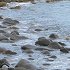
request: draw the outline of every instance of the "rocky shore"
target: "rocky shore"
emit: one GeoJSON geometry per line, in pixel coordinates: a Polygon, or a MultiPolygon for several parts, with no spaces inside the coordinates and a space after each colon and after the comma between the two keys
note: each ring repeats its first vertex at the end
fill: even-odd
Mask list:
{"type": "MultiPolygon", "coordinates": [[[[59,26],[57,27],[57,25],[60,25],[58,24],[56,25],[56,24],[53,23],[52,25],[48,24],[50,22],[48,18],[47,18],[48,20],[47,21],[49,21],[48,23],[45,24],[43,23],[41,24],[40,20],[41,21],[41,19],[43,19],[43,16],[46,18],[44,14],[40,19],[37,19],[36,18],[34,19],[34,16],[37,15],[37,13],[40,14],[40,13],[43,14],[43,10],[42,13],[41,13],[41,11],[39,11],[37,12],[38,9],[41,10],[40,8],[35,9],[36,6],[35,6],[35,4],[32,4],[30,3],[30,6],[28,5],[26,6],[26,5],[23,5],[18,3],[19,4],[12,7],[8,4],[8,6],[5,6],[5,7],[1,7],[1,9],[0,10],[2,14],[4,12],[4,14],[0,16],[0,55],[3,55],[4,57],[3,58],[0,58],[0,70],[69,70],[70,68],[66,66],[66,68],[64,69],[65,66],[65,62],[66,64],[69,64],[70,56],[69,56],[70,55],[70,47],[67,47],[68,44],[66,44],[70,42],[70,36],[66,36],[65,37],[63,35],[61,36],[61,32],[59,31],[60,29],[59,27],[61,27],[61,26],[59,26]],[[12,12],[11,13],[10,16],[12,15],[12,13],[14,13],[17,12],[16,16],[18,15],[18,17],[15,18],[14,19],[15,15],[13,15],[13,18],[11,17],[3,15],[6,14],[5,11],[7,12],[7,10],[12,12]],[[24,18],[22,16],[26,17],[26,18],[24,18]],[[17,13],[21,12],[20,14],[17,13]],[[32,17],[32,19],[30,18],[29,17],[32,17]],[[25,21],[24,20],[27,20],[27,22],[25,21]],[[19,15],[22,14],[22,16],[19,15]],[[25,10],[23,10],[25,8],[25,10]],[[28,12],[26,12],[27,10],[28,12]],[[31,14],[30,16],[29,14],[31,14]],[[22,17],[21,19],[20,17],[22,17]],[[36,20],[38,20],[37,22],[36,20]],[[33,23],[32,21],[34,21],[33,23]],[[33,14],[33,17],[32,14],[33,14]],[[29,12],[31,12],[29,13],[29,12]],[[27,15],[25,16],[25,15],[27,15]],[[28,16],[29,15],[29,17],[28,16]],[[19,18],[17,19],[17,18],[19,18]],[[22,12],[23,11],[23,12],[22,12]],[[36,13],[37,12],[37,13],[36,13]],[[28,14],[28,15],[27,14],[28,14]],[[22,20],[23,19],[23,20],[22,20]],[[36,20],[35,20],[36,19],[36,20]],[[40,22],[40,23],[39,22],[40,22]],[[47,25],[46,24],[47,24],[47,25]],[[62,69],[63,68],[63,69],[62,69]]],[[[63,3],[60,5],[61,6],[63,7],[62,5],[63,3]]],[[[51,4],[48,4],[48,5],[51,5],[51,4]]],[[[9,15],[8,12],[7,15],[9,15]]],[[[42,5],[43,3],[41,4],[42,5]]],[[[39,3],[37,5],[39,4],[39,3]]],[[[44,21],[45,22],[45,20],[44,21]]],[[[13,3],[12,3],[13,4],[13,3]]],[[[40,6],[39,6],[40,7],[40,6]]],[[[43,8],[42,8],[43,9],[43,8]]],[[[37,17],[38,17],[38,16],[37,17]]],[[[40,17],[40,16],[39,16],[40,17]]],[[[42,21],[43,22],[43,21],[42,21]]],[[[52,21],[51,21],[52,22],[52,21]]]]}

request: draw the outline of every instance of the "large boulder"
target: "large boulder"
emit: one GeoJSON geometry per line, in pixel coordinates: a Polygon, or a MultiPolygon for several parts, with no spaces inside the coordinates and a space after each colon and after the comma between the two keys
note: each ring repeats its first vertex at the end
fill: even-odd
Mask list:
{"type": "Polygon", "coordinates": [[[36,46],[38,43],[38,45],[43,46],[48,46],[52,41],[49,39],[44,38],[46,37],[41,37],[37,39],[39,40],[35,42],[36,46]]]}
{"type": "Polygon", "coordinates": [[[63,46],[61,45],[57,42],[52,42],[47,46],[50,48],[57,49],[59,49],[63,46]]]}
{"type": "Polygon", "coordinates": [[[1,69],[3,65],[5,65],[9,66],[9,64],[7,60],[5,59],[1,59],[0,62],[0,67],[1,69]]]}
{"type": "Polygon", "coordinates": [[[21,59],[15,67],[16,68],[22,67],[23,68],[30,70],[37,70],[37,68],[28,61],[24,59],[21,59]]]}
{"type": "Polygon", "coordinates": [[[15,25],[19,23],[20,22],[16,20],[12,20],[11,18],[7,18],[3,20],[3,24],[8,25],[15,25]]]}

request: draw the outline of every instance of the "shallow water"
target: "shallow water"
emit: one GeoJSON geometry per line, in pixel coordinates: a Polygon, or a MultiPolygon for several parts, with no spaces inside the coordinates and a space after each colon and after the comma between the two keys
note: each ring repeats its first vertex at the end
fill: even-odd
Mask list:
{"type": "MultiPolygon", "coordinates": [[[[21,49],[20,49],[22,45],[29,44],[30,44],[34,45],[36,40],[37,40],[38,37],[40,37],[44,36],[48,38],[48,36],[52,33],[57,33],[60,37],[61,38],[56,40],[56,41],[60,41],[66,43],[67,46],[64,47],[70,47],[70,41],[65,40],[65,36],[70,36],[70,23],[69,25],[70,21],[70,1],[59,1],[61,2],[47,3],[40,3],[34,4],[28,3],[22,4],[24,3],[20,4],[17,4],[17,3],[14,5],[21,5],[21,9],[19,10],[15,10],[9,9],[9,6],[12,6],[10,5],[6,7],[0,8],[0,16],[1,14],[4,18],[8,17],[19,20],[20,22],[20,24],[16,26],[19,28],[19,32],[20,34],[25,36],[29,38],[28,40],[24,40],[16,42],[14,43],[18,45],[16,46],[12,46],[12,44],[10,43],[0,43],[0,46],[6,48],[6,49],[10,49],[17,52],[18,54],[14,56],[13,54],[13,56],[9,56],[0,54],[0,58],[4,58],[2,57],[8,58],[6,59],[10,62],[11,66],[15,66],[15,65],[20,59],[25,58],[23,59],[28,59],[29,57],[28,55],[30,54],[22,53],[21,49]],[[33,30],[37,28],[39,28],[43,30],[44,31],[38,32],[36,32],[33,30]],[[47,29],[49,30],[46,30],[47,29]]],[[[35,53],[31,54],[34,59],[33,61],[28,60],[31,62],[31,63],[38,67],[41,67],[45,69],[43,70],[52,70],[57,69],[66,70],[66,68],[70,68],[69,65],[70,67],[70,59],[67,58],[70,57],[70,53],[68,54],[63,54],[56,50],[56,51],[51,52],[51,55],[55,55],[57,56],[57,60],[56,58],[53,62],[50,62],[44,59],[45,58],[49,58],[45,55],[44,55],[39,51],[35,51],[33,52],[35,53]],[[41,65],[44,63],[48,63],[51,65],[49,66],[45,66],[41,65]]]]}

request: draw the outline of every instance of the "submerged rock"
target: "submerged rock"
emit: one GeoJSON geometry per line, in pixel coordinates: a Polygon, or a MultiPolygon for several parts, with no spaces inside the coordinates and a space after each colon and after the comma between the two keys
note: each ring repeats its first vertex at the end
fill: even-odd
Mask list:
{"type": "Polygon", "coordinates": [[[0,34],[0,41],[4,40],[8,40],[8,38],[4,35],[1,33],[0,34]]]}
{"type": "Polygon", "coordinates": [[[9,66],[9,64],[7,60],[5,59],[1,59],[0,62],[0,67],[1,69],[3,65],[9,66]]]}
{"type": "Polygon", "coordinates": [[[24,59],[21,59],[15,67],[16,68],[22,67],[23,68],[30,70],[37,70],[37,68],[28,61],[24,59]]]}
{"type": "Polygon", "coordinates": [[[35,42],[36,46],[38,43],[38,45],[43,46],[47,46],[53,41],[49,39],[46,39],[45,37],[41,37],[37,39],[39,40],[35,42]]]}
{"type": "Polygon", "coordinates": [[[52,34],[48,37],[54,39],[55,39],[59,38],[59,36],[55,34],[52,34]]]}
{"type": "Polygon", "coordinates": [[[15,25],[19,23],[20,22],[16,20],[12,20],[11,18],[7,18],[3,20],[3,24],[8,25],[15,25]]]}
{"type": "Polygon", "coordinates": [[[35,31],[42,31],[42,29],[35,29],[35,31]]]}

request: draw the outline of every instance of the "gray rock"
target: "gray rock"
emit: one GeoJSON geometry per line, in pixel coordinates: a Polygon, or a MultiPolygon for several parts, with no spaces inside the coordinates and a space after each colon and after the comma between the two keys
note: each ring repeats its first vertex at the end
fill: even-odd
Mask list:
{"type": "Polygon", "coordinates": [[[18,31],[17,31],[12,31],[10,34],[15,36],[20,34],[19,33],[18,31]]]}
{"type": "Polygon", "coordinates": [[[66,48],[62,47],[61,49],[60,47],[60,51],[64,53],[69,53],[69,52],[66,48]]]}
{"type": "Polygon", "coordinates": [[[61,45],[57,42],[52,42],[47,46],[50,48],[57,49],[59,49],[63,46],[61,45]]]}
{"type": "Polygon", "coordinates": [[[52,34],[48,37],[54,39],[55,39],[59,38],[59,36],[55,34],[52,34]]]}
{"type": "Polygon", "coordinates": [[[44,38],[46,37],[41,37],[37,39],[39,40],[35,42],[36,46],[38,43],[38,45],[43,46],[48,46],[52,41],[49,39],[44,38]]]}
{"type": "Polygon", "coordinates": [[[8,38],[4,35],[1,33],[0,34],[0,41],[4,40],[8,40],[8,38]]]}
{"type": "Polygon", "coordinates": [[[15,25],[19,23],[20,22],[16,20],[12,20],[11,18],[7,18],[3,20],[3,24],[10,25],[15,25]]]}
{"type": "Polygon", "coordinates": [[[28,61],[24,59],[21,59],[15,67],[16,68],[22,67],[23,68],[30,70],[37,70],[37,68],[28,61]]]}
{"type": "Polygon", "coordinates": [[[5,59],[1,59],[0,62],[0,67],[1,69],[3,65],[9,66],[9,64],[7,60],[5,59]]]}

